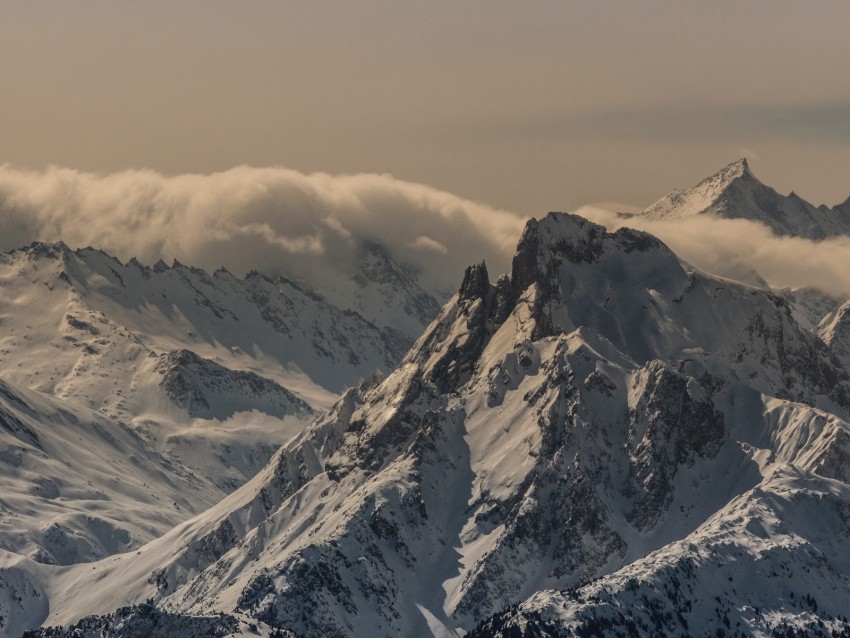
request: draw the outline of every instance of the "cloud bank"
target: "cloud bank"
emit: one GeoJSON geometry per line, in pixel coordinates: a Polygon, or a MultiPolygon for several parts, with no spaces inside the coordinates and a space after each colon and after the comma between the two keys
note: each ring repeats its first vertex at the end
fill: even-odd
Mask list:
{"type": "Polygon", "coordinates": [[[422,273],[423,283],[432,289],[451,290],[457,286],[465,265],[485,258],[495,272],[507,269],[524,221],[520,217],[423,185],[376,174],[332,175],[322,173],[306,174],[283,168],[256,168],[241,166],[220,173],[167,176],[147,169],[98,175],[54,166],[43,171],[22,170],[6,165],[0,167],[0,248],[7,250],[35,241],[63,241],[72,247],[94,246],[125,260],[135,256],[145,263],[176,260],[210,270],[222,266],[240,275],[252,269],[270,274],[307,275],[330,265],[345,272],[355,257],[359,240],[377,241],[387,246],[397,259],[422,273]]]}
{"type": "MultiPolygon", "coordinates": [[[[401,262],[421,273],[421,281],[429,290],[450,293],[456,289],[465,266],[486,259],[492,276],[507,271],[525,220],[520,216],[426,186],[376,174],[332,175],[322,173],[306,174],[283,168],[256,168],[241,166],[221,173],[168,176],[147,169],[101,174],[54,167],[41,171],[24,170],[0,165],[0,249],[9,250],[35,241],[62,241],[73,247],[94,246],[126,261],[135,256],[145,263],[176,260],[210,270],[223,266],[240,275],[252,269],[317,281],[328,268],[350,273],[360,240],[380,241],[401,262]]],[[[776,288],[815,287],[838,296],[850,297],[850,236],[817,241],[775,235],[763,225],[745,220],[724,220],[702,216],[668,221],[618,215],[606,205],[582,207],[575,212],[612,230],[624,225],[650,232],[668,244],[680,257],[707,272],[754,283],[760,277],[776,288]]]]}
{"type": "Polygon", "coordinates": [[[765,226],[759,223],[740,219],[722,219],[700,215],[677,220],[654,220],[636,216],[623,216],[599,207],[585,206],[575,212],[612,230],[625,226],[648,232],[660,238],[681,258],[704,271],[754,284],[761,278],[774,288],[792,288],[813,287],[840,297],[850,297],[850,237],[841,236],[820,241],[775,235],[765,226]]]}

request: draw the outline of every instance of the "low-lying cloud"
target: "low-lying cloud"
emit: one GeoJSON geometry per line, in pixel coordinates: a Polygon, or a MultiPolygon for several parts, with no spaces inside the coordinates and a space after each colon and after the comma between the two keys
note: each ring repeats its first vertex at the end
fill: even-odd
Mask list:
{"type": "MultiPolygon", "coordinates": [[[[0,250],[12,249],[32,242],[61,240],[73,247],[94,246],[127,261],[134,256],[146,263],[176,260],[210,270],[223,266],[240,275],[252,269],[268,273],[316,279],[328,267],[348,272],[361,239],[385,244],[398,261],[421,273],[423,283],[430,289],[449,293],[456,288],[465,265],[486,259],[493,278],[508,268],[524,223],[523,217],[426,186],[376,174],[332,175],[322,173],[306,174],[283,168],[238,167],[220,173],[167,176],[148,169],[99,174],[54,167],[41,171],[24,170],[0,165],[0,250]]],[[[668,244],[680,257],[703,270],[750,283],[761,277],[775,288],[815,287],[839,296],[850,297],[850,236],[818,241],[775,235],[766,227],[755,222],[698,216],[680,220],[656,220],[620,215],[600,206],[586,206],[575,212],[612,230],[624,225],[650,232],[668,244]]]]}
{"type": "Polygon", "coordinates": [[[764,224],[742,219],[721,219],[705,215],[671,220],[657,220],[634,216],[623,216],[602,208],[587,206],[578,210],[577,214],[605,226],[610,230],[625,226],[648,232],[660,238],[680,257],[700,269],[723,276],[755,284],[761,278],[774,288],[792,288],[813,287],[840,297],[850,297],[850,236],[840,236],[820,241],[776,235],[764,224]]]}
{"type": "Polygon", "coordinates": [[[7,250],[32,242],[61,240],[73,247],[94,246],[125,260],[135,256],[145,263],[176,260],[210,270],[222,266],[240,275],[252,269],[271,274],[306,275],[331,263],[346,271],[346,262],[353,259],[360,239],[383,243],[399,261],[421,272],[427,286],[438,289],[456,288],[465,265],[485,259],[495,271],[506,270],[524,221],[521,217],[429,187],[376,174],[332,175],[322,173],[306,174],[283,168],[256,168],[241,166],[220,173],[167,176],[148,169],[99,174],[54,167],[41,171],[24,170],[0,165],[0,248],[7,250]]]}

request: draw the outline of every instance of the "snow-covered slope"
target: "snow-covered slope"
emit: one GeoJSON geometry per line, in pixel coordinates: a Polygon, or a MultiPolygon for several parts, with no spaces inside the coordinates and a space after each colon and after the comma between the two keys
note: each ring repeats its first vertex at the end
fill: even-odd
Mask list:
{"type": "Polygon", "coordinates": [[[151,269],[133,261],[125,265],[97,250],[72,251],[62,244],[38,244],[0,256],[0,281],[3,287],[2,314],[6,329],[0,352],[0,372],[7,378],[62,397],[85,397],[91,406],[117,416],[132,414],[131,401],[124,394],[161,353],[184,348],[234,370],[251,370],[279,382],[311,403],[324,401],[378,369],[389,369],[401,356],[396,345],[385,340],[376,327],[353,312],[340,310],[316,295],[285,280],[272,280],[253,272],[242,280],[221,269],[210,275],[200,269],[160,263],[151,269]],[[96,380],[103,371],[125,368],[135,373],[124,385],[116,379],[96,380]]]}
{"type": "Polygon", "coordinates": [[[315,411],[305,402],[277,383],[250,371],[234,371],[202,357],[189,350],[181,349],[162,354],[154,369],[162,375],[160,385],[174,404],[185,409],[193,417],[225,419],[238,412],[256,410],[279,417],[290,415],[308,419],[315,411]]]}
{"type": "Polygon", "coordinates": [[[387,248],[377,242],[362,240],[355,252],[355,261],[348,269],[332,268],[317,268],[301,277],[308,288],[317,292],[338,307],[354,311],[382,329],[388,340],[396,342],[406,351],[429,323],[437,316],[441,305],[436,298],[444,301],[446,297],[438,291],[428,292],[420,286],[416,273],[398,263],[387,248]]]}
{"type": "Polygon", "coordinates": [[[846,369],[850,370],[850,301],[846,301],[840,307],[825,315],[817,327],[817,332],[830,349],[844,365],[846,369]]]}
{"type": "Polygon", "coordinates": [[[829,294],[813,288],[804,288],[775,290],[780,295],[788,302],[795,319],[801,327],[818,334],[819,326],[826,316],[836,311],[842,304],[844,300],[839,296],[829,294]]]}
{"type": "Polygon", "coordinates": [[[152,448],[228,485],[239,484],[263,466],[275,449],[292,435],[292,427],[276,427],[267,416],[307,422],[316,408],[327,408],[340,391],[379,370],[390,370],[403,354],[399,340],[354,312],[335,307],[322,298],[283,279],[272,280],[254,272],[242,280],[221,269],[211,275],[198,269],[160,263],[150,269],[133,260],[125,265],[96,249],[72,251],[63,244],[39,244],[0,255],[0,378],[98,412],[114,420],[126,422],[151,442],[152,448]]]}
{"type": "Polygon", "coordinates": [[[657,219],[673,219],[705,214],[734,219],[741,218],[763,223],[777,234],[817,239],[850,233],[850,200],[831,208],[823,205],[815,207],[792,192],[785,197],[759,181],[752,173],[745,158],[725,167],[717,173],[690,189],[673,191],[644,210],[642,215],[657,219]]]}
{"type": "MultiPolygon", "coordinates": [[[[706,563],[693,572],[693,600],[727,576],[736,538],[749,533],[765,542],[748,546],[748,564],[781,572],[800,601],[816,564],[831,571],[824,588],[837,587],[820,617],[827,624],[840,604],[850,609],[849,566],[840,550],[846,534],[850,377],[822,341],[797,324],[786,301],[774,293],[693,271],[652,235],[626,229],[611,233],[574,215],[552,214],[527,225],[508,275],[491,284],[484,264],[468,268],[460,289],[392,374],[348,391],[332,410],[284,446],[260,474],[214,507],[133,553],[114,556],[84,568],[19,565],[50,604],[46,624],[63,624],[153,597],[161,610],[184,615],[237,612],[302,636],[451,636],[508,607],[546,591],[572,589],[599,578],[615,579],[635,568],[638,593],[651,597],[655,557],[698,556],[706,563]],[[730,553],[716,549],[728,533],[730,553]]],[[[729,585],[742,593],[723,599],[720,617],[735,600],[758,602],[761,616],[777,617],[790,607],[777,588],[758,593],[768,576],[748,573],[729,585]]],[[[688,630],[700,636],[713,626],[701,608],[688,630]]],[[[40,624],[46,616],[34,605],[30,623],[40,624]]]]}
{"type": "Polygon", "coordinates": [[[850,562],[847,558],[846,537],[850,507],[850,489],[845,481],[830,480],[788,464],[773,463],[774,467],[755,488],[740,495],[693,532],[610,575],[583,586],[560,591],[547,590],[535,593],[528,600],[480,623],[467,638],[516,638],[550,636],[665,636],[850,637],[848,610],[850,562]]]}
{"type": "Polygon", "coordinates": [[[226,494],[210,480],[171,462],[149,448],[144,440],[124,424],[112,422],[97,414],[0,381],[0,549],[30,557],[37,562],[65,565],[95,560],[114,553],[133,549],[159,536],[177,524],[217,503],[226,494]]]}

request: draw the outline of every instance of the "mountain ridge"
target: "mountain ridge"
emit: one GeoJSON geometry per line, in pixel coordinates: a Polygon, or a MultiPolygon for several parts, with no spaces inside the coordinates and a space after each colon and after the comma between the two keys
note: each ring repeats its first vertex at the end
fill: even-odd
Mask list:
{"type": "MultiPolygon", "coordinates": [[[[848,458],[850,376],[824,342],[798,325],[786,301],[774,293],[705,274],[684,264],[655,236],[627,229],[612,233],[579,217],[555,213],[527,223],[509,274],[491,283],[484,263],[467,268],[460,288],[392,373],[348,391],[332,410],[282,447],[261,473],[221,503],[132,554],[115,555],[84,570],[72,569],[52,579],[49,566],[34,567],[34,576],[53,605],[47,624],[64,623],[152,597],[163,612],[190,616],[215,612],[238,613],[300,636],[399,635],[454,635],[525,599],[641,568],[650,579],[654,551],[677,557],[675,549],[730,529],[739,507],[759,509],[762,495],[787,493],[805,504],[800,515],[772,532],[780,549],[800,535],[838,574],[829,586],[850,577],[836,546],[814,538],[805,521],[834,502],[841,512],[850,496],[843,467],[848,458]],[[838,485],[831,501],[806,496],[808,479],[838,485]],[[63,592],[72,580],[86,592],[71,599],[63,592]]],[[[709,622],[693,604],[675,609],[690,623],[709,622]]],[[[724,559],[706,544],[707,569],[726,570],[724,559]]],[[[768,611],[777,622],[793,619],[776,598],[768,611]]],[[[792,569],[781,582],[803,599],[792,569]]],[[[754,629],[767,627],[762,616],[740,617],[754,629]]],[[[836,539],[840,514],[827,519],[836,539]]],[[[782,559],[768,555],[768,565],[779,570],[782,559]]],[[[504,631],[528,621],[507,619],[504,631]]],[[[850,603],[838,593],[834,604],[850,603]]],[[[817,563],[802,561],[801,572],[817,563]]]]}

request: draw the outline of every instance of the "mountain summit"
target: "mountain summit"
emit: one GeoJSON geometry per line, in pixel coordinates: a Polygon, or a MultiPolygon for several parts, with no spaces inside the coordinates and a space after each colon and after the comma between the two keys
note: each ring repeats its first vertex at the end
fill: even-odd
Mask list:
{"type": "Polygon", "coordinates": [[[709,215],[729,219],[746,219],[766,224],[775,234],[820,239],[841,234],[850,234],[850,200],[831,208],[823,205],[816,207],[793,193],[784,196],[758,180],[752,172],[746,159],[741,159],[728,165],[715,174],[688,190],[676,190],[657,201],[642,212],[643,216],[654,219],[676,219],[699,215],[709,215]]]}

